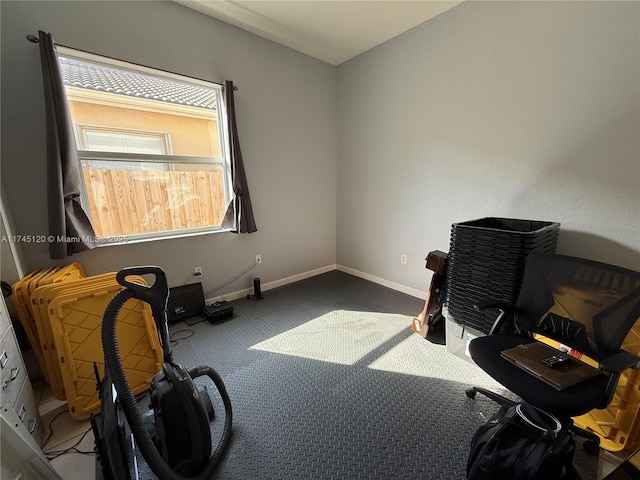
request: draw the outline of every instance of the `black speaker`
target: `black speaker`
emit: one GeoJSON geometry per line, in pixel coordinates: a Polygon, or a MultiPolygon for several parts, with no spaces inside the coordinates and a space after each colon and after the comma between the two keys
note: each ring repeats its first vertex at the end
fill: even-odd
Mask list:
{"type": "Polygon", "coordinates": [[[255,300],[262,299],[261,290],[260,278],[255,278],[253,279],[254,293],[254,298],[255,300]]]}
{"type": "Polygon", "coordinates": [[[167,304],[167,318],[169,323],[180,321],[190,317],[200,316],[204,303],[204,297],[202,283],[197,283],[171,288],[169,292],[169,296],[167,304]]]}

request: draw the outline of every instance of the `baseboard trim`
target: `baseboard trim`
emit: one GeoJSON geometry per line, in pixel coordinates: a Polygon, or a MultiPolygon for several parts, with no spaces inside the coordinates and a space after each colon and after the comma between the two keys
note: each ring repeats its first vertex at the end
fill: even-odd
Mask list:
{"type": "MultiPolygon", "coordinates": [[[[351,275],[355,276],[420,299],[426,298],[426,292],[425,292],[366,273],[346,266],[335,264],[331,264],[323,267],[273,281],[262,284],[260,289],[264,292],[282,286],[335,270],[338,270],[351,275]]],[[[236,300],[247,296],[253,294],[253,288],[249,288],[206,299],[207,304],[213,303],[223,298],[229,301],[236,300]]]]}
{"type": "MultiPolygon", "coordinates": [[[[336,264],[332,264],[323,267],[273,281],[261,284],[261,291],[263,292],[282,286],[331,271],[336,270],[336,264]]],[[[208,305],[223,298],[229,301],[244,298],[248,295],[253,294],[253,288],[249,288],[206,299],[204,300],[208,305]]]]}
{"type": "Polygon", "coordinates": [[[392,282],[382,278],[348,267],[341,265],[337,265],[335,269],[381,285],[417,298],[424,299],[426,298],[426,292],[421,291],[398,283],[392,282]]]}

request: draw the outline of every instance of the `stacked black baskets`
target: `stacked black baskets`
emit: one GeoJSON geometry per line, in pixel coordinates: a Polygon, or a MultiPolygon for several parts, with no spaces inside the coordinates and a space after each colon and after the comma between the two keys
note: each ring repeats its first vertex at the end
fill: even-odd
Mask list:
{"type": "MultiPolygon", "coordinates": [[[[534,251],[555,252],[560,224],[552,222],[487,217],[482,219],[452,224],[447,270],[447,282],[446,307],[447,319],[461,325],[467,326],[483,333],[488,333],[496,317],[496,311],[479,311],[473,306],[486,299],[494,299],[515,304],[522,282],[526,257],[534,251]]],[[[514,330],[513,324],[506,323],[503,331],[514,330]]]]}

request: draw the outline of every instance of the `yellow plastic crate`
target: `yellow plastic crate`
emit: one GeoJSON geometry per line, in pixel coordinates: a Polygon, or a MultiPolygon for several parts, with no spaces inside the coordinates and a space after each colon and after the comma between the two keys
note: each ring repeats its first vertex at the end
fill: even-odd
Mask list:
{"type": "Polygon", "coordinates": [[[70,265],[37,270],[27,275],[13,285],[13,293],[11,299],[29,341],[34,351],[37,361],[46,380],[50,383],[49,368],[47,361],[41,347],[42,341],[39,335],[33,310],[31,300],[31,295],[35,290],[41,286],[83,277],[84,273],[81,267],[77,262],[70,265]]]}
{"type": "Polygon", "coordinates": [[[52,275],[51,283],[60,283],[68,281],[76,280],[81,278],[85,278],[84,271],[79,263],[75,263],[62,267],[58,270],[52,275]]]}
{"type": "MultiPolygon", "coordinates": [[[[112,285],[98,285],[57,295],[48,305],[48,314],[69,409],[72,418],[81,420],[100,410],[100,401],[96,389],[96,381],[94,371],[94,362],[97,367],[101,378],[104,374],[104,357],[101,340],[102,315],[111,299],[122,287],[114,281],[112,285]]],[[[149,305],[141,301],[133,299],[126,302],[117,320],[116,334],[123,364],[129,383],[134,394],[148,390],[151,378],[162,369],[163,355],[149,305]]]]}
{"type": "MultiPolygon", "coordinates": [[[[640,372],[636,369],[627,369],[621,375],[612,401],[607,408],[600,410],[594,410],[581,416],[574,418],[574,423],[579,426],[598,435],[601,439],[601,446],[610,451],[619,451],[625,449],[635,449],[640,447],[640,372]]],[[[640,318],[625,339],[621,347],[628,351],[640,356],[640,318]]]]}
{"type": "Polygon", "coordinates": [[[13,292],[11,296],[12,303],[17,313],[21,324],[33,349],[36,359],[46,380],[49,381],[48,373],[44,359],[43,353],[39,347],[40,341],[34,321],[30,306],[30,292],[28,287],[34,280],[47,273],[49,269],[44,270],[37,270],[27,275],[13,285],[13,292]]]}
{"type": "MultiPolygon", "coordinates": [[[[601,448],[611,451],[619,451],[625,449],[634,449],[640,447],[640,372],[635,369],[628,369],[621,374],[612,401],[606,409],[595,409],[583,415],[573,418],[574,423],[585,430],[593,432],[599,436],[601,448]]],[[[597,291],[591,292],[583,292],[566,287],[553,293],[556,301],[549,312],[572,318],[572,311],[578,311],[585,315],[594,315],[599,312],[601,308],[600,303],[606,303],[606,299],[600,299],[597,295],[606,295],[606,292],[597,291]]],[[[621,348],[640,356],[640,317],[623,342],[621,348]]],[[[588,356],[572,350],[571,355],[592,366],[598,367],[598,362],[588,356]]],[[[544,336],[536,334],[535,338],[559,349],[560,343],[544,336]]]]}
{"type": "Polygon", "coordinates": [[[31,294],[31,307],[40,342],[40,348],[44,357],[50,385],[54,397],[60,400],[65,400],[66,396],[55,344],[48,313],[48,307],[51,301],[62,293],[72,293],[77,290],[81,291],[89,286],[106,285],[114,285],[116,273],[109,273],[100,275],[72,280],[61,283],[56,283],[39,287],[31,294]]]}

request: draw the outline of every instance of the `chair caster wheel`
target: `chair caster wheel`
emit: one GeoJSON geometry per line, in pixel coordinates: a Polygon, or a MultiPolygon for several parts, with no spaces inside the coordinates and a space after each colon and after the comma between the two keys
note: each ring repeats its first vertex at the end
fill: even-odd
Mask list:
{"type": "Polygon", "coordinates": [[[583,442],[583,447],[586,452],[591,455],[596,456],[598,455],[600,450],[599,443],[598,441],[592,440],[585,440],[584,444],[583,442]]]}
{"type": "Polygon", "coordinates": [[[471,399],[475,399],[476,395],[477,392],[475,388],[470,388],[464,391],[467,397],[471,399]]]}

